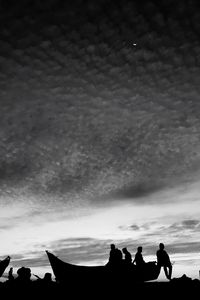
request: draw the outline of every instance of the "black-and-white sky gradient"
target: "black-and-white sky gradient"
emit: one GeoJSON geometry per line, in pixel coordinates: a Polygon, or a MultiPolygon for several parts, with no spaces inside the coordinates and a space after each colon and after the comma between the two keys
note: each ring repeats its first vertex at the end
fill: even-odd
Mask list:
{"type": "Polygon", "coordinates": [[[44,270],[48,263],[44,251],[47,247],[63,259],[76,263],[101,264],[106,262],[110,243],[114,242],[120,247],[127,245],[133,254],[140,243],[144,246],[144,256],[154,257],[158,242],[163,241],[176,262],[178,273],[184,268],[193,276],[199,254],[200,209],[199,205],[200,157],[200,6],[196,0],[126,1],[107,0],[93,1],[74,0],[70,1],[53,0],[37,1],[0,1],[0,208],[0,239],[4,241],[0,248],[0,255],[12,254],[14,267],[25,265],[44,270]]]}

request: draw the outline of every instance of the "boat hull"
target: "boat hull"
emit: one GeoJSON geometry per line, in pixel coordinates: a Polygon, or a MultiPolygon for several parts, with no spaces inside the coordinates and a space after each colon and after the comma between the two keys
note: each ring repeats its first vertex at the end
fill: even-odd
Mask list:
{"type": "Polygon", "coordinates": [[[4,259],[5,260],[0,261],[0,278],[2,276],[5,270],[6,269],[10,262],[10,257],[9,256],[4,259]]]}
{"type": "Polygon", "coordinates": [[[97,278],[105,281],[112,279],[115,281],[119,278],[120,280],[129,281],[130,279],[136,281],[144,281],[155,280],[158,278],[160,271],[156,264],[154,262],[146,263],[143,268],[138,268],[132,264],[128,266],[122,263],[121,266],[113,267],[108,264],[104,266],[80,266],[71,264],[64,262],[50,252],[46,251],[49,260],[55,277],[58,282],[65,282],[65,281],[69,282],[80,281],[84,281],[82,280],[93,282],[91,281],[96,281],[97,278]]]}

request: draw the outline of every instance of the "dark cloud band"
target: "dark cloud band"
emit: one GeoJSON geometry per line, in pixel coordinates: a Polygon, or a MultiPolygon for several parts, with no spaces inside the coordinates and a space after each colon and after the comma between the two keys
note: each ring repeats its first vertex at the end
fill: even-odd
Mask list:
{"type": "Polygon", "coordinates": [[[14,5],[1,1],[2,11],[0,15],[1,29],[0,43],[1,85],[1,102],[0,123],[1,129],[0,186],[3,194],[15,196],[32,194],[36,195],[55,196],[59,199],[100,199],[108,197],[123,198],[138,198],[163,188],[173,182],[177,185],[191,173],[198,171],[199,161],[199,70],[199,7],[197,1],[184,1],[172,5],[171,1],[151,1],[147,4],[143,4],[139,1],[100,1],[95,4],[91,1],[75,1],[71,2],[59,1],[29,1],[14,5]]]}

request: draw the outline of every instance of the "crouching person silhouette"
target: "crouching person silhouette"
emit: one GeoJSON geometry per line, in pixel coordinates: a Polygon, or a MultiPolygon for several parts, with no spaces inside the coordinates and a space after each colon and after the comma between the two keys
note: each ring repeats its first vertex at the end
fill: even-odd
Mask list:
{"type": "Polygon", "coordinates": [[[120,249],[116,248],[114,244],[111,244],[110,247],[111,248],[110,252],[109,261],[107,265],[113,267],[117,267],[121,266],[122,260],[122,253],[120,249]]]}
{"type": "Polygon", "coordinates": [[[144,267],[145,263],[144,258],[143,260],[142,249],[143,249],[140,245],[137,249],[137,254],[136,252],[135,257],[133,263],[135,263],[137,267],[144,267]]]}
{"type": "Polygon", "coordinates": [[[127,249],[125,246],[122,250],[122,253],[123,251],[125,258],[124,256],[124,261],[125,265],[130,266],[132,262],[132,258],[131,254],[127,249]]]}
{"type": "Polygon", "coordinates": [[[158,266],[160,270],[162,266],[164,269],[165,274],[167,278],[167,279],[171,280],[172,272],[172,265],[168,254],[164,249],[165,247],[163,243],[160,243],[159,245],[159,249],[156,254],[157,256],[157,266],[158,266]]]}

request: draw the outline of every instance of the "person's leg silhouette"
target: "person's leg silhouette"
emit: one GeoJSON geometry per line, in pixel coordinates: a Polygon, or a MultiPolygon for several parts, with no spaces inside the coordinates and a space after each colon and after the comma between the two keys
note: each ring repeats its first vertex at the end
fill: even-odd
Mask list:
{"type": "Polygon", "coordinates": [[[167,266],[163,266],[165,274],[167,279],[169,279],[168,269],[167,266]]]}

